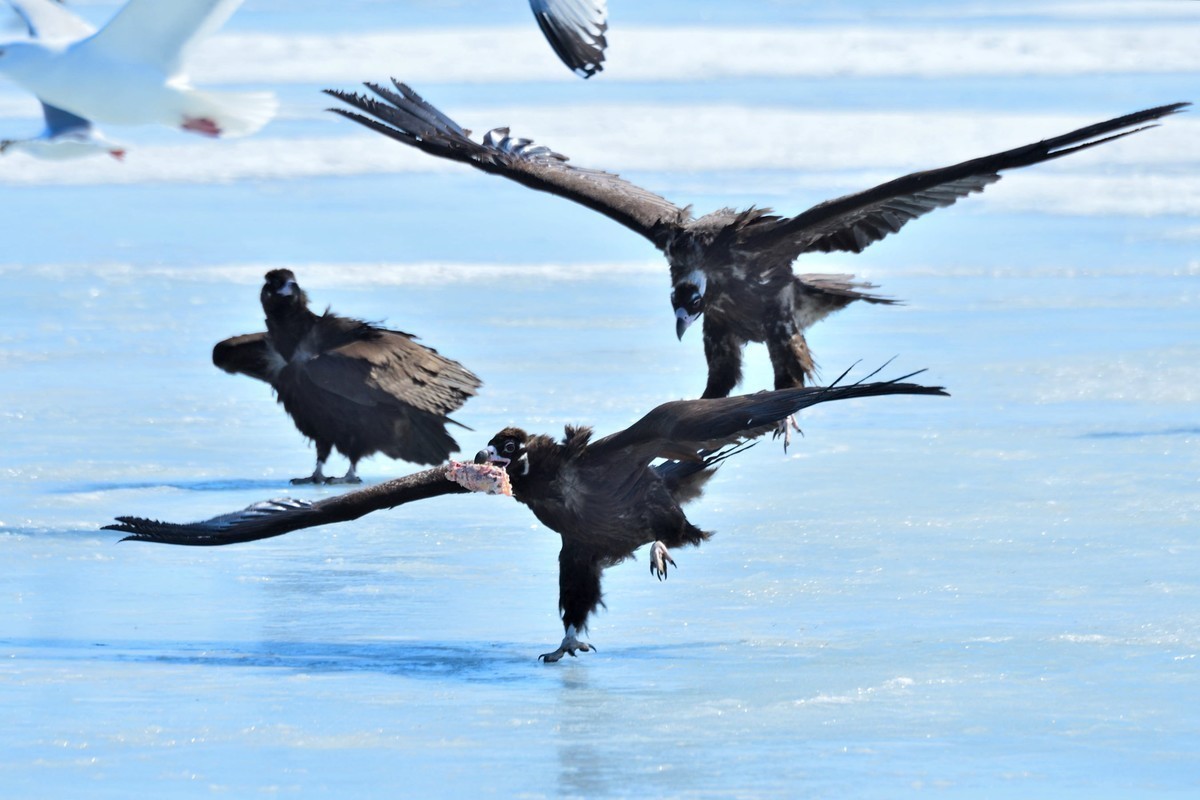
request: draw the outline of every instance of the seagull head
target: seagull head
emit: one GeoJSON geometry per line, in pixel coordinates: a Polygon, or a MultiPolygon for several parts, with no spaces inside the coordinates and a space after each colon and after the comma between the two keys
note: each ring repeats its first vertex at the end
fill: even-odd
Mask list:
{"type": "Polygon", "coordinates": [[[681,339],[685,331],[703,314],[705,305],[704,298],[706,283],[704,274],[698,270],[692,272],[674,284],[672,289],[671,300],[676,319],[676,329],[677,337],[681,339]]]}
{"type": "Polygon", "coordinates": [[[514,427],[508,427],[493,436],[486,448],[477,453],[474,459],[475,463],[492,463],[505,467],[509,473],[510,477],[527,475],[529,471],[529,462],[526,447],[529,437],[525,431],[514,427]]]}

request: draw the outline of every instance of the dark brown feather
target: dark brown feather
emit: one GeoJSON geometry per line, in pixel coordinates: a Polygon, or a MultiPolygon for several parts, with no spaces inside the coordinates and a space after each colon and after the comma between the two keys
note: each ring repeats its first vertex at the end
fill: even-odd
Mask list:
{"type": "Polygon", "coordinates": [[[1025,167],[1052,160],[1154,127],[1155,121],[1182,111],[1191,103],[1174,103],[1140,111],[1084,127],[1062,135],[945,167],[909,174],[862,192],[823,202],[803,213],[757,231],[744,244],[754,248],[781,248],[777,257],[790,261],[803,252],[861,251],[867,246],[900,229],[905,223],[937,208],[945,207],[1000,180],[1002,171],[1025,167]]]}
{"type": "MultiPolygon", "coordinates": [[[[490,439],[487,455],[493,461],[506,464],[515,498],[530,508],[539,521],[561,535],[559,606],[566,635],[561,651],[570,652],[575,633],[585,631],[588,619],[601,602],[601,576],[604,569],[630,557],[638,547],[657,541],[667,548],[699,543],[711,536],[688,521],[681,506],[698,495],[716,465],[797,411],[817,403],[883,395],[947,395],[944,389],[905,382],[907,375],[892,381],[781,390],[737,397],[671,402],[658,406],[627,429],[593,441],[590,428],[567,426],[562,442],[508,427],[490,439]],[[652,460],[662,457],[682,459],[651,468],[652,460]]],[[[562,654],[547,654],[552,661],[562,654]]]]}
{"type": "Polygon", "coordinates": [[[602,70],[607,42],[604,34],[607,29],[605,3],[601,0],[530,0],[531,8],[541,30],[560,60],[579,76],[587,78],[602,70]]]}
{"type": "Polygon", "coordinates": [[[317,444],[317,474],[334,447],[354,463],[375,452],[419,464],[437,464],[459,448],[446,429],[447,424],[457,424],[447,416],[476,392],[481,382],[463,366],[416,342],[411,334],[385,329],[327,312],[319,316],[308,309],[307,298],[288,269],[269,272],[261,297],[267,317],[267,332],[234,337],[214,347],[213,362],[226,371],[248,374],[270,383],[298,429],[317,444]]]}
{"type": "Polygon", "coordinates": [[[571,166],[565,156],[525,139],[511,137],[507,128],[492,129],[480,144],[468,138],[470,133],[423,99],[407,85],[393,80],[396,91],[371,83],[364,84],[386,102],[360,94],[331,90],[324,91],[363,112],[359,114],[336,108],[330,110],[396,140],[436,156],[461,162],[486,172],[503,176],[528,187],[564,197],[601,213],[649,239],[658,247],[663,248],[671,230],[685,223],[689,213],[661,197],[610,173],[571,166]]]}
{"type": "Polygon", "coordinates": [[[103,528],[130,534],[120,541],[141,541],[190,546],[218,546],[252,541],[281,535],[301,529],[354,520],[372,512],[442,495],[462,493],[468,491],[445,477],[446,467],[440,466],[359,490],[315,502],[287,498],[257,503],[241,511],[218,516],[202,522],[178,524],[131,516],[117,517],[118,522],[103,528]]]}
{"type": "Polygon", "coordinates": [[[679,336],[703,313],[705,346],[709,374],[703,398],[728,396],[741,380],[742,351],[748,342],[767,343],[777,389],[799,386],[815,378],[815,366],[803,333],[814,321],[856,300],[886,304],[896,301],[862,291],[873,287],[843,276],[793,275],[793,261],[804,252],[859,251],[934,209],[944,207],[999,180],[1000,172],[1052,160],[1153,127],[1155,121],[1183,110],[1189,103],[1164,105],[1102,122],[1053,138],[943,168],[913,173],[858,193],[823,202],[792,218],[781,217],[764,208],[722,209],[694,219],[689,211],[612,174],[567,165],[567,157],[510,135],[507,127],[492,130],[482,144],[472,141],[466,131],[403,84],[393,81],[397,91],[367,83],[382,100],[334,90],[325,90],[363,113],[330,109],[406,145],[578,202],[645,236],[665,253],[669,264],[679,336]],[[841,291],[831,288],[840,280],[841,291]]]}

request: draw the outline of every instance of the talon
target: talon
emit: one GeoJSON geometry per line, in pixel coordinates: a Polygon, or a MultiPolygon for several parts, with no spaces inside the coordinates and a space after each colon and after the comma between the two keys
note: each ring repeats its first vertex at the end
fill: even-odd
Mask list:
{"type": "Polygon", "coordinates": [[[324,483],[327,485],[337,485],[358,484],[362,484],[362,479],[357,476],[345,476],[341,477],[329,477],[324,479],[324,483]]]}
{"type": "Polygon", "coordinates": [[[595,652],[595,646],[579,640],[572,634],[568,634],[563,640],[558,649],[549,653],[539,655],[537,660],[547,663],[554,663],[558,661],[565,655],[569,655],[572,657],[577,657],[577,651],[590,652],[595,652]]]}
{"type": "Polygon", "coordinates": [[[673,567],[677,566],[666,547],[659,541],[655,541],[651,547],[650,558],[650,568],[651,574],[656,576],[660,582],[667,577],[668,571],[667,566],[668,564],[673,567]]]}
{"type": "Polygon", "coordinates": [[[794,430],[802,435],[803,433],[796,420],[794,415],[790,415],[785,419],[780,421],[772,433],[772,438],[777,439],[782,435],[784,451],[786,453],[791,441],[791,431],[794,430]]]}
{"type": "Polygon", "coordinates": [[[312,474],[308,476],[295,478],[290,480],[291,485],[306,485],[308,484],[321,485],[327,482],[327,479],[323,472],[324,461],[318,461],[312,474]]]}

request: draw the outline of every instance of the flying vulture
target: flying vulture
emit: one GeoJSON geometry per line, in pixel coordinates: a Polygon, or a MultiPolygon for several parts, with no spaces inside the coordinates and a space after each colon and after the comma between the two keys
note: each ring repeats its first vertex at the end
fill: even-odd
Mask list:
{"type": "Polygon", "coordinates": [[[814,378],[814,365],[803,333],[811,324],[856,300],[887,304],[894,301],[862,291],[875,287],[853,281],[852,276],[794,274],[791,264],[804,253],[845,251],[857,253],[928,211],[944,207],[999,180],[1001,172],[1054,159],[1144,130],[1154,121],[1182,110],[1188,103],[1164,105],[1088,126],[1053,138],[946,167],[910,174],[861,192],[825,201],[794,217],[781,217],[764,208],[722,209],[694,219],[690,211],[610,173],[568,165],[567,157],[525,139],[510,136],[507,128],[494,128],[476,143],[467,131],[402,83],[393,81],[395,90],[368,82],[366,86],[380,98],[335,90],[325,91],[363,113],[337,108],[331,110],[387,136],[432,155],[461,162],[532,188],[565,197],[607,216],[650,240],[668,259],[672,286],[671,299],[679,338],[701,315],[709,377],[702,398],[726,397],[741,382],[742,352],[746,342],[765,342],[773,366],[775,389],[801,386],[814,378]]]}

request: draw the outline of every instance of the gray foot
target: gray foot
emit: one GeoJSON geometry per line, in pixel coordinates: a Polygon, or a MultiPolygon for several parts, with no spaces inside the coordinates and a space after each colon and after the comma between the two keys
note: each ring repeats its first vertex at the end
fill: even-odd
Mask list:
{"type": "Polygon", "coordinates": [[[588,652],[594,652],[595,649],[593,645],[581,641],[576,638],[574,630],[572,628],[564,638],[558,649],[550,653],[540,655],[539,659],[546,663],[553,663],[558,661],[565,655],[576,657],[577,651],[588,652]]]}
{"type": "Polygon", "coordinates": [[[650,551],[650,572],[661,581],[667,577],[668,569],[668,564],[672,567],[676,566],[666,546],[659,541],[654,541],[650,551]]]}
{"type": "Polygon", "coordinates": [[[776,438],[783,437],[784,452],[786,453],[791,441],[791,431],[793,430],[803,436],[803,432],[796,421],[794,415],[790,415],[785,419],[780,421],[772,435],[772,438],[776,438]]]}

